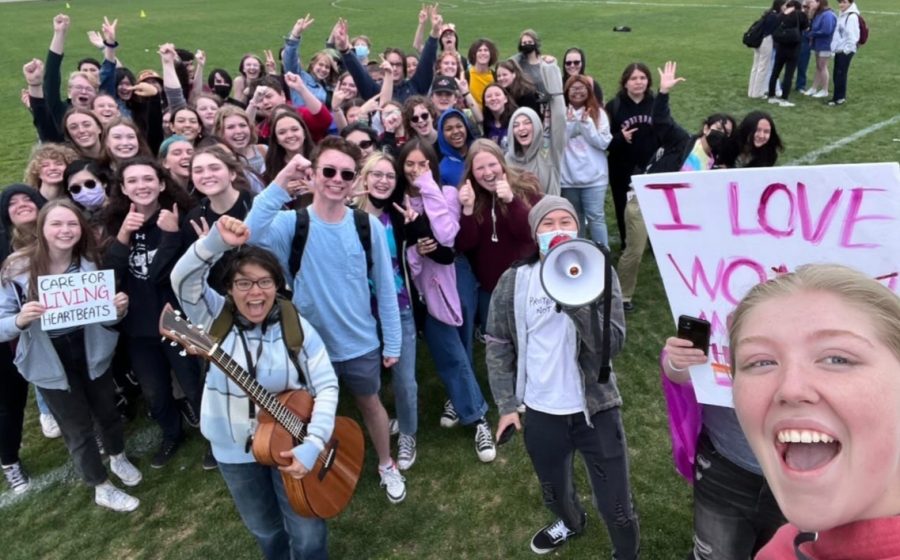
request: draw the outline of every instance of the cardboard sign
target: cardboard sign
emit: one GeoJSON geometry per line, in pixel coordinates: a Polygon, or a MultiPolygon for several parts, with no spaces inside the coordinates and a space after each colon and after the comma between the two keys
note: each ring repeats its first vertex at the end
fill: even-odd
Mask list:
{"type": "Polygon", "coordinates": [[[42,276],[38,277],[38,291],[39,301],[46,309],[41,319],[42,330],[53,330],[95,323],[111,321],[116,318],[116,310],[113,301],[115,290],[113,269],[42,276]]]}
{"type": "Polygon", "coordinates": [[[633,183],[675,321],[682,314],[708,319],[713,327],[708,364],[691,368],[691,376],[699,402],[732,407],[727,317],[747,291],[756,284],[808,263],[837,263],[858,269],[897,291],[900,268],[900,164],[882,163],[710,171],[634,176],[633,183]]]}

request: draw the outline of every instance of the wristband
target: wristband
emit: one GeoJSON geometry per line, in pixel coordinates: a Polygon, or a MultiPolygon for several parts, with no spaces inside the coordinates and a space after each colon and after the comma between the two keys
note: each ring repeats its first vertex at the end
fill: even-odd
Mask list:
{"type": "Polygon", "coordinates": [[[672,371],[678,372],[682,372],[686,371],[690,368],[688,367],[682,368],[678,368],[674,366],[674,365],[669,357],[667,357],[666,360],[667,364],[672,371]]]}
{"type": "Polygon", "coordinates": [[[116,48],[119,46],[119,42],[117,41],[110,43],[104,40],[103,45],[107,48],[116,48]]]}

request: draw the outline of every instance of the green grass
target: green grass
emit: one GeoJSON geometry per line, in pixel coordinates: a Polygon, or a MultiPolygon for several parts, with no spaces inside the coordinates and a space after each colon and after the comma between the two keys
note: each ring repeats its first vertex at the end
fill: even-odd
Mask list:
{"type": "MultiPolygon", "coordinates": [[[[575,0],[558,2],[482,0],[463,0],[443,8],[446,20],[456,23],[464,49],[477,35],[494,38],[504,53],[512,53],[520,28],[533,27],[543,36],[543,51],[560,57],[569,45],[586,49],[589,70],[611,95],[623,66],[636,59],[655,67],[672,58],[688,81],[673,92],[673,115],[690,130],[707,114],[721,109],[739,115],[760,107],[772,111],[787,148],[782,161],[787,162],[896,114],[895,39],[900,31],[900,8],[894,0],[861,0],[873,36],[851,65],[848,105],[834,110],[800,96],[794,109],[775,108],[745,98],[751,53],[740,44],[740,35],[768,2],[761,0],[751,5],[739,0],[666,0],[629,4],[575,0]],[[615,25],[630,25],[632,33],[611,33],[615,25]]],[[[303,41],[307,55],[322,42],[337,16],[349,18],[351,34],[365,33],[375,40],[375,49],[410,45],[419,3],[408,1],[340,0],[250,2],[122,1],[72,0],[68,10],[63,2],[0,3],[4,52],[0,65],[2,144],[0,167],[3,185],[20,180],[34,134],[28,114],[18,101],[22,65],[32,57],[44,58],[50,38],[52,15],[64,9],[72,18],[64,69],[82,56],[97,55],[85,40],[85,30],[98,28],[103,15],[120,18],[120,56],[132,69],[157,68],[156,45],[169,40],[184,48],[207,50],[210,68],[220,66],[233,70],[243,52],[276,49],[296,18],[310,11],[317,20],[303,41]]],[[[419,364],[420,398],[419,460],[408,474],[408,499],[398,506],[389,505],[377,483],[374,454],[369,453],[357,494],[344,514],[330,523],[330,551],[335,558],[531,558],[527,539],[551,517],[541,504],[536,480],[519,436],[503,448],[490,466],[477,463],[470,431],[437,428],[444,392],[423,345],[419,364]]],[[[11,559],[134,558],[257,558],[256,546],[239,519],[219,475],[201,472],[202,440],[196,432],[171,465],[159,471],[148,468],[156,431],[148,420],[128,425],[129,444],[146,479],[134,492],[143,502],[135,513],[120,516],[94,507],[91,493],[71,475],[0,509],[0,556],[11,559]]],[[[691,539],[691,491],[673,471],[656,363],[658,350],[674,327],[655,265],[649,256],[645,259],[636,299],[637,310],[628,316],[628,340],[615,365],[625,403],[623,408],[645,559],[683,558],[691,539]]],[[[820,163],[898,160],[900,125],[891,125],[821,157],[820,163]]],[[[22,458],[35,478],[53,471],[69,461],[61,441],[42,438],[33,405],[29,407],[22,458]]],[[[572,558],[608,556],[609,545],[603,526],[592,509],[587,534],[567,545],[557,556],[572,558]]],[[[585,502],[590,503],[587,482],[579,466],[578,487],[585,502]]],[[[488,396],[482,357],[479,353],[480,378],[488,396]]],[[[355,416],[347,398],[343,400],[342,411],[355,416]]],[[[388,389],[384,402],[393,402],[388,389]]]]}

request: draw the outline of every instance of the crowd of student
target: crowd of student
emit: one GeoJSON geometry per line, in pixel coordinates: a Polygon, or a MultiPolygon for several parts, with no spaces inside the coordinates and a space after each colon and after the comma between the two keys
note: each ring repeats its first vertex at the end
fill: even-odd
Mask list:
{"type": "MultiPolygon", "coordinates": [[[[7,186],[0,198],[3,256],[0,325],[2,367],[2,466],[13,491],[26,492],[30,480],[18,457],[28,382],[36,387],[45,435],[63,437],[80,476],[94,489],[98,505],[131,512],[140,502],[111,483],[100,453],[110,455],[109,469],[126,487],[140,483],[142,473],[125,457],[121,414],[139,388],[163,439],[149,466],[164,468],[184,440],[183,420],[200,428],[210,445],[203,467],[220,469],[245,524],[270,558],[290,549],[301,558],[327,556],[325,522],[301,518],[289,510],[277,470],[259,468],[245,441],[256,425],[253,407],[224,373],[159,341],[159,312],[169,303],[206,326],[228,308],[235,316],[222,345],[267,388],[278,391],[307,386],[317,398],[307,440],[290,452],[285,472],[300,479],[312,466],[333,430],[338,382],[353,396],[378,458],[378,475],[392,504],[406,498],[405,472],[416,462],[418,421],[416,340],[421,333],[448,395],[439,424],[471,426],[478,460],[494,461],[497,436],[524,420],[526,445],[543,489],[544,502],[558,518],[535,533],[531,550],[545,554],[584,530],[585,515],[572,486],[572,456],[576,448],[589,464],[596,505],[607,525],[616,558],[637,558],[640,546],[615,374],[605,384],[597,382],[599,360],[589,308],[555,313],[535,267],[556,236],[581,236],[609,246],[604,208],[607,189],[611,191],[621,249],[611,315],[615,354],[625,339],[624,312],[633,310],[638,268],[648,239],[630,177],[635,174],[775,165],[782,145],[771,115],[755,110],[741,119],[712,113],[694,135],[677,124],[669,107],[671,92],[682,79],[671,61],[655,74],[640,61],[626,66],[612,95],[587,73],[584,51],[570,47],[559,62],[542,52],[539,34],[527,29],[518,36],[517,55],[502,60],[495,42],[480,37],[463,53],[458,32],[432,5],[419,11],[414,55],[390,47],[374,62],[370,37],[352,34],[343,18],[335,24],[325,46],[300,63],[303,34],[315,21],[307,15],[291,27],[279,54],[246,54],[236,74],[205,67],[205,54],[160,45],[161,69],[135,72],[120,61],[117,22],[108,20],[91,37],[103,60],[81,59],[68,76],[65,99],[60,90],[69,17],[56,15],[48,55],[23,66],[27,89],[23,97],[40,140],[27,163],[24,183],[7,186]],[[113,268],[117,279],[116,321],[68,329],[41,331],[36,279],[42,275],[113,268]],[[302,318],[304,357],[285,352],[278,294],[289,298],[302,318]],[[476,377],[473,346],[481,338],[487,345],[487,370],[500,421],[495,433],[486,421],[489,406],[476,377]],[[390,419],[380,397],[381,368],[391,369],[396,420],[390,419]],[[399,433],[395,455],[389,436],[399,433]]],[[[695,486],[695,558],[747,558],[784,522],[732,410],[703,406],[702,467],[695,486]],[[740,496],[708,488],[719,477],[740,496]]],[[[671,381],[686,383],[685,368],[697,360],[677,338],[668,340],[662,362],[671,381]]]]}

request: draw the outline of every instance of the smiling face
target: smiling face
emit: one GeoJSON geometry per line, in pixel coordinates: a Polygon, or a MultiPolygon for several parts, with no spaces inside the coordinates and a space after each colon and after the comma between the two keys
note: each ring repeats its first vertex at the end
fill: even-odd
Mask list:
{"type": "Polygon", "coordinates": [[[255,56],[248,56],[244,58],[242,65],[243,74],[250,80],[258,78],[260,76],[261,66],[260,62],[255,56]]]}
{"type": "Polygon", "coordinates": [[[412,185],[419,176],[429,171],[429,162],[425,155],[419,150],[413,150],[408,154],[407,158],[403,163],[404,174],[409,184],[412,185]]]}
{"type": "Polygon", "coordinates": [[[51,250],[62,251],[70,251],[80,240],[82,233],[78,216],[70,209],[63,207],[56,207],[48,212],[45,219],[42,233],[47,242],[48,246],[51,250]]]}
{"type": "Polygon", "coordinates": [[[554,231],[566,231],[577,235],[578,225],[576,218],[566,210],[558,209],[547,213],[540,221],[535,231],[538,234],[554,231]]]}
{"type": "Polygon", "coordinates": [[[210,130],[214,127],[216,114],[219,107],[214,100],[206,97],[200,97],[196,103],[196,109],[201,119],[204,129],[210,130]]]}
{"type": "Polygon", "coordinates": [[[449,54],[442,57],[439,63],[439,74],[450,77],[457,77],[459,70],[459,65],[456,56],[451,54],[449,54]]]}
{"type": "Polygon", "coordinates": [[[285,115],[279,118],[276,122],[274,128],[276,140],[281,147],[290,155],[297,154],[302,150],[305,137],[305,132],[297,119],[292,116],[285,115]]]}
{"type": "Polygon", "coordinates": [[[418,59],[414,56],[406,56],[406,71],[408,76],[413,76],[415,73],[418,66],[418,59]]]}
{"type": "Polygon", "coordinates": [[[351,75],[347,75],[339,82],[338,87],[342,94],[347,99],[352,99],[358,96],[358,91],[351,75]]]}
{"type": "Polygon", "coordinates": [[[116,117],[120,116],[120,111],[116,102],[110,95],[98,95],[94,100],[92,106],[92,111],[104,126],[116,117]]]}
{"type": "Polygon", "coordinates": [[[120,99],[126,101],[130,99],[133,94],[133,92],[131,88],[133,85],[130,79],[125,75],[119,83],[117,87],[117,93],[120,99]]]}
{"type": "Polygon", "coordinates": [[[567,96],[570,104],[577,108],[584,106],[587,101],[589,94],[587,86],[580,82],[576,82],[571,85],[567,91],[567,96]]]}
{"type": "Polygon", "coordinates": [[[201,124],[194,112],[182,109],[176,112],[173,116],[171,126],[174,134],[178,134],[183,136],[192,142],[201,134],[201,124]]]}
{"type": "Polygon", "coordinates": [[[636,69],[631,74],[625,84],[625,88],[628,95],[632,97],[643,97],[647,92],[649,80],[648,76],[640,70],[636,69]]]}
{"type": "Polygon", "coordinates": [[[493,153],[485,152],[480,152],[474,156],[472,163],[472,174],[477,184],[482,188],[492,193],[496,191],[496,182],[501,179],[504,173],[502,165],[493,153]]]}
{"type": "Polygon", "coordinates": [[[532,144],[534,137],[534,126],[531,119],[526,115],[520,114],[513,120],[513,134],[516,141],[523,147],[527,147],[532,144]]]}
{"type": "Polygon", "coordinates": [[[84,76],[76,75],[69,80],[68,89],[68,93],[73,106],[82,109],[89,110],[92,102],[97,93],[96,88],[84,76]]]}
{"type": "Polygon", "coordinates": [[[242,150],[248,146],[252,137],[250,128],[247,120],[243,117],[239,115],[232,115],[225,118],[223,122],[223,139],[233,150],[238,151],[242,150]]]}
{"type": "Polygon", "coordinates": [[[431,99],[439,114],[454,106],[457,101],[457,95],[451,92],[444,91],[432,92],[431,99]]]}
{"type": "Polygon", "coordinates": [[[431,114],[426,106],[420,103],[413,108],[412,117],[410,120],[411,127],[418,135],[423,136],[427,135],[434,130],[431,114]]]}
{"type": "Polygon", "coordinates": [[[101,130],[94,119],[86,115],[77,113],[72,113],[66,121],[65,126],[70,136],[78,147],[84,150],[88,150],[93,148],[98,145],[100,138],[101,130]]]}
{"type": "Polygon", "coordinates": [[[34,201],[28,195],[21,193],[13,195],[10,199],[8,210],[8,214],[11,222],[14,226],[18,226],[30,223],[34,223],[37,217],[38,210],[34,201]]]}
{"type": "Polygon", "coordinates": [[[353,185],[356,172],[356,162],[352,157],[340,151],[333,149],[328,149],[320,154],[316,163],[314,179],[314,196],[316,200],[321,199],[329,203],[342,205],[349,195],[353,185]],[[347,180],[342,177],[342,172],[352,174],[353,178],[347,180]]]}
{"type": "Polygon", "coordinates": [[[232,188],[232,183],[236,177],[235,173],[230,170],[225,163],[210,153],[203,153],[194,157],[191,166],[191,176],[194,186],[205,196],[213,198],[227,191],[232,188]]]}
{"type": "Polygon", "coordinates": [[[41,184],[56,185],[61,184],[66,166],[66,162],[52,158],[45,158],[39,162],[39,174],[38,176],[41,184]]]}
{"type": "Polygon", "coordinates": [[[503,89],[499,87],[494,87],[488,86],[484,94],[484,103],[486,108],[493,112],[498,113],[502,112],[507,103],[508,99],[503,89]]]}
{"type": "Polygon", "coordinates": [[[581,73],[583,63],[582,62],[581,55],[576,51],[566,54],[564,61],[564,67],[567,76],[576,75],[581,73]]]}
{"type": "Polygon", "coordinates": [[[755,148],[761,148],[767,144],[771,136],[772,127],[771,122],[764,118],[759,120],[755,131],[753,135],[753,144],[755,148]]]}
{"type": "Polygon", "coordinates": [[[457,150],[461,150],[465,147],[467,138],[467,130],[465,125],[458,116],[444,118],[442,129],[443,136],[450,146],[457,150]]]}
{"type": "Polygon", "coordinates": [[[486,45],[482,44],[476,51],[475,56],[476,64],[483,65],[489,65],[491,57],[491,53],[490,48],[486,45]]]}
{"type": "Polygon", "coordinates": [[[367,133],[360,130],[355,130],[346,136],[346,140],[360,147],[363,159],[365,159],[375,151],[376,146],[367,133]]]}
{"type": "Polygon", "coordinates": [[[155,205],[164,186],[153,167],[146,165],[131,165],[122,172],[122,183],[121,187],[124,194],[133,202],[138,206],[147,207],[151,207],[155,205]]]}
{"type": "Polygon", "coordinates": [[[324,81],[329,77],[332,67],[328,56],[323,54],[316,57],[312,65],[311,73],[317,80],[324,81]]]}
{"type": "Polygon", "coordinates": [[[273,108],[277,106],[285,103],[286,99],[282,91],[271,88],[267,88],[259,105],[260,114],[268,115],[273,108]]]}
{"type": "Polygon", "coordinates": [[[384,58],[391,64],[392,77],[395,85],[400,83],[404,79],[403,72],[405,62],[402,56],[395,52],[389,52],[384,58]]]}
{"type": "Polygon", "coordinates": [[[895,515],[900,511],[900,361],[884,342],[875,326],[874,309],[864,310],[832,292],[806,290],[767,299],[749,311],[742,321],[732,349],[735,354],[734,402],[738,418],[785,516],[803,531],[824,530],[856,520],[895,515]]]}
{"type": "MultiPolygon", "coordinates": [[[[380,159],[364,178],[364,185],[370,197],[377,198],[383,200],[388,199],[394,192],[396,185],[396,175],[393,166],[389,160],[385,159],[380,159]]],[[[417,151],[415,153],[422,153],[417,151]]]]}
{"type": "Polygon", "coordinates": [[[163,167],[166,168],[173,177],[186,180],[190,175],[190,164],[194,150],[193,146],[190,142],[182,141],[175,141],[169,147],[166,156],[162,163],[163,167]]]}
{"type": "Polygon", "coordinates": [[[245,263],[237,272],[228,293],[232,298],[239,313],[252,323],[257,325],[263,323],[275,303],[277,290],[272,273],[265,268],[255,263],[245,263]]]}
{"type": "Polygon", "coordinates": [[[506,68],[504,67],[498,67],[496,74],[496,78],[498,83],[503,87],[508,89],[515,79],[515,74],[506,68]]]}
{"type": "Polygon", "coordinates": [[[135,156],[139,150],[139,142],[135,130],[128,126],[123,124],[119,124],[114,126],[108,130],[106,140],[106,146],[112,156],[119,160],[123,160],[135,156]]]}

